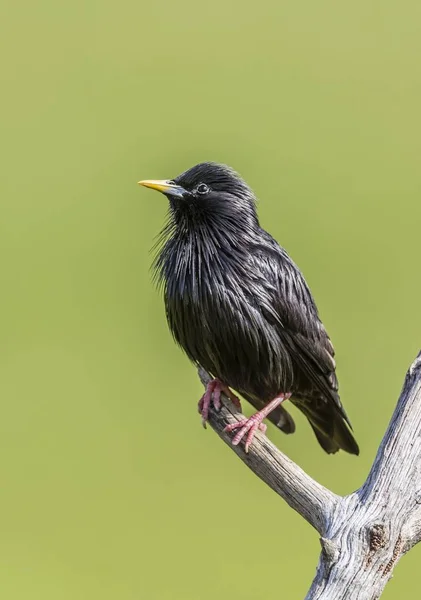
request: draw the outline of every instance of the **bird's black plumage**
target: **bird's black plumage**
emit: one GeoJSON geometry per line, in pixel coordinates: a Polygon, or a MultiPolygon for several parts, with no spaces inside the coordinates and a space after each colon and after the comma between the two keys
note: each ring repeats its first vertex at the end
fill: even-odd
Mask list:
{"type": "MultiPolygon", "coordinates": [[[[358,446],[350,430],[350,424],[339,398],[333,346],[319,317],[315,303],[302,274],[283,248],[259,225],[254,194],[240,176],[227,166],[202,162],[159,188],[169,199],[169,220],[163,231],[155,264],[158,279],[163,285],[168,323],[175,339],[192,361],[238,392],[259,409],[280,393],[292,392],[291,400],[307,417],[323,449],[330,454],[340,449],[358,455],[358,446]]],[[[296,428],[292,417],[280,405],[268,418],[288,434],[296,428]]]]}

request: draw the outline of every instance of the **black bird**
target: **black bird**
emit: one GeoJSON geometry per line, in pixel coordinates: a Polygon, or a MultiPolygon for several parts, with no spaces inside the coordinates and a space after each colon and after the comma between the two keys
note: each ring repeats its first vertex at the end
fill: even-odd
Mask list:
{"type": "Polygon", "coordinates": [[[239,403],[231,388],[239,393],[259,411],[255,415],[227,427],[228,431],[238,430],[233,439],[233,444],[238,444],[245,435],[247,451],[257,429],[266,430],[263,419],[267,417],[286,434],[295,431],[294,421],[280,403],[289,398],[307,417],[322,448],[328,453],[334,453],[341,449],[353,454],[359,454],[359,448],[351,432],[351,425],[339,398],[333,346],[321,321],[314,300],[301,272],[285,251],[258,223],[255,194],[237,173],[225,165],[207,162],[195,166],[172,180],[147,180],[138,183],[166,194],[169,201],[169,219],[162,232],[154,265],[158,281],[163,285],[167,320],[174,338],[196,365],[200,365],[214,377],[198,406],[205,424],[211,403],[219,409],[221,390],[239,403]]]}

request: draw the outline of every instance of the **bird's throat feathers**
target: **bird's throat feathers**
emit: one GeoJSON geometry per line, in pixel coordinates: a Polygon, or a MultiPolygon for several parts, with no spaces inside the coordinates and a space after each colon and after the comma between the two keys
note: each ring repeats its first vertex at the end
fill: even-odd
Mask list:
{"type": "Polygon", "coordinates": [[[170,207],[167,223],[161,232],[155,246],[156,256],[153,265],[156,283],[164,286],[167,293],[188,293],[195,296],[209,284],[209,278],[212,277],[214,281],[223,276],[228,269],[240,277],[246,266],[247,258],[256,240],[256,234],[259,228],[256,212],[238,214],[234,217],[232,213],[225,214],[220,211],[211,213],[188,211],[175,211],[170,207]]]}

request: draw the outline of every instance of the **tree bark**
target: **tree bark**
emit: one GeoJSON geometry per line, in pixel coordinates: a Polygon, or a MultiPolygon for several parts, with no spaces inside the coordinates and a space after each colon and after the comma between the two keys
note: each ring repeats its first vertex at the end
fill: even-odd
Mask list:
{"type": "MultiPolygon", "coordinates": [[[[241,446],[231,446],[231,436],[223,431],[225,426],[242,417],[235,406],[224,395],[223,406],[219,412],[211,411],[209,424],[251,470],[276,492],[318,531],[322,548],[315,578],[305,600],[375,600],[380,597],[399,559],[421,539],[421,351],[408,371],[400,397],[367,479],[360,489],[345,497],[340,497],[315,481],[281,452],[259,431],[247,455],[241,446]]],[[[200,368],[199,375],[205,386],[211,378],[200,368]]]]}

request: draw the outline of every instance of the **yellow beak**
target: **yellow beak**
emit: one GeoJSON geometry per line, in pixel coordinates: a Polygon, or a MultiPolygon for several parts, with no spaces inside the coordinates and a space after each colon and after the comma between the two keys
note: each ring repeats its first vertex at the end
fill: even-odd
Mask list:
{"type": "Polygon", "coordinates": [[[161,192],[167,195],[181,197],[187,192],[184,188],[170,181],[164,180],[143,180],[138,182],[138,184],[161,192]]]}

